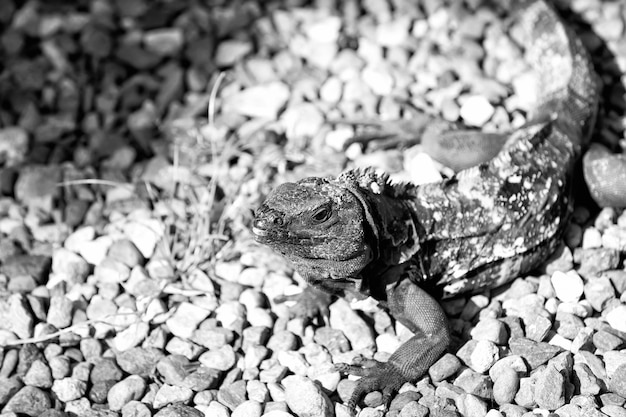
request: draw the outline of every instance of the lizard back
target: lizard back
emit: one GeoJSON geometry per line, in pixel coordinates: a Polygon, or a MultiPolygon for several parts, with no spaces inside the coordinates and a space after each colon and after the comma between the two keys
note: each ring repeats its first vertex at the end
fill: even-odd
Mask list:
{"type": "Polygon", "coordinates": [[[590,60],[579,38],[564,25],[554,10],[542,0],[526,5],[517,18],[527,40],[526,58],[537,74],[540,95],[526,125],[512,133],[497,156],[489,162],[462,171],[449,181],[416,187],[410,200],[418,222],[424,231],[421,241],[423,279],[435,281],[449,295],[497,286],[534,267],[552,253],[558,243],[571,212],[571,179],[574,166],[588,140],[595,121],[598,99],[598,81],[590,60]]]}

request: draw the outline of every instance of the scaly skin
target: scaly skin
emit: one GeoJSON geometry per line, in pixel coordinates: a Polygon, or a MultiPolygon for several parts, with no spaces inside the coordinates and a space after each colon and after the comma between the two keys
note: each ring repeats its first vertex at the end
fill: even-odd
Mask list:
{"type": "MultiPolygon", "coordinates": [[[[362,395],[373,390],[382,390],[386,399],[406,381],[414,381],[423,375],[447,348],[450,337],[446,317],[436,300],[422,288],[435,287],[446,296],[498,286],[531,269],[550,255],[559,242],[571,212],[570,194],[572,170],[589,138],[595,120],[598,91],[597,78],[579,39],[565,27],[554,11],[541,0],[525,5],[518,18],[529,39],[526,57],[537,73],[542,94],[528,124],[513,133],[489,136],[480,133],[442,129],[437,125],[435,135],[426,125],[431,119],[416,120],[412,127],[426,140],[434,140],[431,148],[436,157],[438,147],[445,149],[468,139],[473,143],[482,137],[502,143],[496,155],[489,151],[477,160],[459,161],[457,175],[441,183],[417,186],[390,183],[386,177],[371,170],[345,172],[335,179],[310,178],[282,185],[272,192],[257,212],[253,230],[258,241],[266,244],[288,257],[310,284],[338,295],[359,294],[369,295],[382,302],[396,319],[416,333],[384,363],[373,361],[356,365],[338,364],[339,370],[362,376],[350,402],[353,407],[362,395]]],[[[408,127],[395,125],[401,133],[408,127]]]]}

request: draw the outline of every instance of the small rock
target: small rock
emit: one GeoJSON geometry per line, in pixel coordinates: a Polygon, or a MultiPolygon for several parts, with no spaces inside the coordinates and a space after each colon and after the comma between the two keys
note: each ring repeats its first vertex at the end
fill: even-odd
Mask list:
{"type": "Polygon", "coordinates": [[[609,385],[612,391],[624,398],[626,398],[626,364],[622,364],[614,371],[609,381],[609,385]]]}
{"type": "Polygon", "coordinates": [[[203,417],[206,415],[199,410],[193,407],[187,405],[181,404],[174,404],[166,407],[154,414],[154,417],[203,417]]]}
{"type": "Polygon", "coordinates": [[[303,31],[312,41],[320,43],[336,42],[339,36],[339,32],[341,27],[341,19],[337,16],[325,16],[304,26],[303,31]]]}
{"type": "Polygon", "coordinates": [[[8,413],[12,412],[18,414],[24,414],[35,417],[40,415],[44,412],[52,407],[52,402],[47,393],[36,387],[26,386],[17,392],[7,403],[2,410],[3,413],[8,413]]]}
{"type": "Polygon", "coordinates": [[[236,356],[232,346],[226,345],[216,350],[208,351],[202,354],[198,359],[201,363],[210,368],[217,369],[217,370],[226,371],[232,368],[235,364],[236,360],[236,356]]]}
{"type": "Polygon", "coordinates": [[[184,36],[183,29],[178,27],[172,27],[168,28],[161,28],[148,31],[144,33],[144,43],[147,50],[159,56],[166,57],[178,54],[181,50],[184,44],[184,36]]]}
{"type": "Polygon", "coordinates": [[[263,409],[262,404],[256,401],[252,400],[245,401],[236,408],[231,415],[231,417],[261,417],[263,409]]]}
{"type": "Polygon", "coordinates": [[[64,248],[58,248],[53,252],[52,263],[52,273],[60,280],[68,282],[70,284],[80,284],[84,283],[91,270],[90,266],[84,258],[74,252],[64,248]]]}
{"type": "Polygon", "coordinates": [[[222,41],[218,44],[214,59],[215,63],[218,67],[228,67],[233,65],[240,61],[253,50],[253,46],[250,41],[244,40],[227,39],[222,41]]]}
{"type": "Polygon", "coordinates": [[[625,340],[613,334],[603,330],[599,330],[592,336],[593,343],[599,352],[616,350],[624,344],[625,340]]]}
{"type": "Polygon", "coordinates": [[[472,330],[471,333],[472,338],[476,340],[487,340],[499,345],[504,345],[507,341],[509,335],[503,322],[493,318],[486,318],[480,320],[472,330]]]}
{"type": "Polygon", "coordinates": [[[303,138],[311,138],[318,134],[324,122],[324,117],[320,110],[314,105],[310,103],[302,103],[297,105],[291,106],[281,115],[280,122],[284,127],[287,138],[291,140],[303,138]]]}
{"type": "Polygon", "coordinates": [[[370,349],[375,346],[375,340],[370,326],[351,308],[349,303],[343,299],[339,299],[330,306],[330,325],[333,329],[337,329],[343,332],[350,342],[353,350],[370,349]]]}
{"type": "Polygon", "coordinates": [[[283,82],[272,82],[268,84],[253,86],[223,98],[223,111],[227,113],[230,112],[246,116],[274,120],[278,118],[279,111],[284,107],[289,97],[289,88],[283,82]]]}
{"type": "Polygon", "coordinates": [[[493,384],[491,380],[488,376],[482,375],[470,369],[465,369],[454,379],[454,386],[462,388],[465,393],[475,395],[484,399],[490,399],[493,395],[492,386],[493,384]]]}
{"type": "MultiPolygon", "coordinates": [[[[113,241],[113,239],[109,236],[102,236],[92,240],[84,241],[81,240],[82,236],[79,235],[76,239],[75,248],[82,258],[92,265],[100,265],[105,258],[108,250],[113,241]]],[[[66,240],[66,247],[71,250],[74,250],[68,246],[66,240]]],[[[87,228],[85,234],[89,232],[87,228]]]]}
{"type": "Polygon", "coordinates": [[[487,405],[484,401],[473,395],[469,394],[462,394],[456,404],[463,416],[472,417],[484,417],[487,413],[487,405]]]}
{"type": "Polygon", "coordinates": [[[44,389],[48,389],[52,387],[53,382],[52,377],[52,373],[50,367],[42,360],[35,360],[30,367],[23,379],[24,384],[35,387],[44,389]]]}
{"type": "Polygon", "coordinates": [[[107,395],[109,408],[114,411],[121,410],[124,405],[133,400],[139,400],[143,396],[147,386],[144,379],[137,375],[132,375],[112,386],[107,395]]]}
{"type": "Polygon", "coordinates": [[[59,329],[62,329],[69,326],[72,320],[73,304],[65,295],[61,295],[51,297],[50,301],[50,305],[46,319],[46,321],[59,329]]]}
{"type": "Polygon", "coordinates": [[[129,268],[144,264],[145,260],[142,254],[130,240],[126,239],[120,239],[112,243],[107,252],[107,258],[120,262],[129,268]]]}
{"type": "Polygon", "coordinates": [[[11,294],[7,301],[0,303],[0,328],[11,331],[21,338],[24,339],[31,337],[33,334],[33,330],[35,319],[32,313],[27,300],[20,294],[11,294]]]}
{"type": "Polygon", "coordinates": [[[183,387],[168,385],[170,384],[163,384],[159,389],[156,394],[154,399],[153,406],[158,409],[170,404],[179,403],[187,403],[191,399],[193,395],[193,391],[191,389],[183,387]]]}
{"type": "Polygon", "coordinates": [[[557,354],[561,349],[558,347],[542,342],[536,342],[526,338],[514,338],[509,341],[511,352],[524,358],[533,369],[537,368],[540,365],[545,363],[557,354]]]}
{"type": "Polygon", "coordinates": [[[527,324],[526,329],[526,336],[530,339],[534,341],[539,342],[543,341],[548,334],[552,327],[552,321],[546,317],[538,315],[536,319],[527,324]]]}
{"type": "Polygon", "coordinates": [[[573,368],[574,374],[574,382],[577,392],[580,392],[581,395],[596,395],[600,392],[601,388],[598,380],[589,367],[589,366],[584,363],[576,363],[573,368]]]}
{"type": "Polygon", "coordinates": [[[558,334],[568,339],[574,339],[576,336],[585,326],[582,320],[578,317],[574,315],[569,313],[565,313],[557,312],[555,323],[555,327],[558,334]]]}
{"type": "Polygon", "coordinates": [[[571,270],[574,266],[573,259],[573,255],[570,249],[567,246],[563,245],[558,248],[546,262],[545,267],[545,273],[551,276],[557,271],[567,271],[571,270]]]}
{"type": "Polygon", "coordinates": [[[121,352],[116,356],[117,362],[120,368],[129,374],[144,377],[146,378],[153,374],[156,368],[156,365],[160,359],[164,356],[163,352],[155,348],[151,348],[135,347],[123,352],[121,352]]]}
{"type": "Polygon", "coordinates": [[[495,110],[492,104],[483,96],[476,95],[467,97],[463,102],[460,109],[460,115],[467,125],[479,127],[484,125],[494,114],[495,110]]]}
{"type": "Polygon", "coordinates": [[[60,401],[66,402],[78,399],[85,395],[87,386],[85,382],[74,378],[64,378],[59,380],[55,380],[52,386],[52,391],[60,401]]]}
{"type": "Polygon", "coordinates": [[[538,406],[550,410],[554,410],[565,404],[565,394],[564,377],[552,366],[549,365],[535,376],[535,386],[534,399],[538,406]]]}
{"type": "Polygon", "coordinates": [[[285,393],[286,401],[290,409],[297,415],[331,415],[333,408],[329,398],[324,393],[319,386],[309,379],[301,376],[293,375],[283,379],[282,383],[285,388],[285,393]]]}
{"type": "Polygon", "coordinates": [[[28,150],[28,133],[20,127],[6,127],[0,130],[0,155],[2,155],[3,163],[8,167],[17,166],[23,162],[28,150]]]}
{"type": "Polygon", "coordinates": [[[621,304],[616,307],[611,309],[606,315],[605,318],[609,325],[615,329],[622,332],[626,332],[626,304],[621,304]]]}
{"type": "Polygon", "coordinates": [[[387,22],[382,23],[377,26],[375,34],[377,43],[382,46],[386,47],[403,46],[408,39],[412,20],[409,16],[400,16],[387,22]]]}
{"type": "Polygon", "coordinates": [[[584,290],[584,284],[580,276],[575,271],[571,270],[566,273],[560,271],[556,271],[552,274],[551,279],[552,284],[555,290],[556,295],[561,301],[568,302],[575,302],[579,300],[584,290]]]}
{"type": "Polygon", "coordinates": [[[520,380],[517,372],[511,368],[502,368],[500,372],[496,376],[493,386],[493,399],[500,405],[511,403],[515,397],[519,388],[520,380]]]}
{"type": "Polygon", "coordinates": [[[429,368],[429,374],[433,382],[438,382],[444,380],[453,375],[461,368],[461,364],[458,358],[450,353],[447,353],[429,368]]]}
{"type": "Polygon", "coordinates": [[[599,273],[608,270],[615,269],[619,264],[620,258],[620,254],[618,250],[605,248],[587,249],[577,248],[574,253],[574,261],[580,264],[578,271],[585,277],[599,273]]]}
{"type": "Polygon", "coordinates": [[[60,165],[52,165],[48,166],[40,165],[31,165],[22,168],[15,186],[15,197],[22,203],[32,208],[41,210],[45,213],[51,213],[54,206],[54,202],[59,195],[61,188],[57,186],[61,179],[62,170],[60,165]]]}
{"type": "Polygon", "coordinates": [[[194,332],[200,323],[208,317],[211,312],[188,302],[184,302],[179,305],[174,313],[166,322],[167,325],[170,331],[175,335],[182,338],[191,338],[194,332]]]}
{"type": "Polygon", "coordinates": [[[218,392],[218,401],[225,405],[230,409],[233,410],[238,406],[243,403],[246,399],[246,382],[242,380],[229,384],[222,384],[218,392]]]}
{"type": "Polygon", "coordinates": [[[604,248],[613,249],[622,252],[626,251],[626,228],[621,227],[617,226],[611,225],[604,232],[602,238],[602,244],[604,248]]]}

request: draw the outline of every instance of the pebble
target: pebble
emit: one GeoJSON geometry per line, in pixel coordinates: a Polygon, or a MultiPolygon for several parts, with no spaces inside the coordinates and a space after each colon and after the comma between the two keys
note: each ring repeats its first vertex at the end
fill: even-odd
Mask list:
{"type": "Polygon", "coordinates": [[[29,140],[27,131],[20,127],[16,126],[11,126],[0,129],[0,155],[3,155],[4,164],[8,167],[19,166],[25,159],[28,149],[28,140],[29,140]]]}
{"type": "MultiPolygon", "coordinates": [[[[113,241],[112,237],[108,236],[102,236],[90,241],[84,241],[80,243],[76,250],[80,256],[86,260],[90,264],[99,266],[105,258],[109,248],[113,241]]],[[[67,249],[72,249],[66,245],[67,249]]]]}
{"type": "Polygon", "coordinates": [[[52,386],[52,391],[60,401],[66,402],[79,399],[85,395],[87,387],[87,384],[83,381],[73,378],[64,378],[59,380],[55,380],[52,386]]]}
{"type": "Polygon", "coordinates": [[[246,116],[272,120],[278,119],[279,112],[285,105],[290,94],[288,86],[279,81],[250,87],[223,98],[223,107],[225,112],[232,112],[246,116]]]}
{"type": "Polygon", "coordinates": [[[492,342],[484,340],[478,341],[470,340],[455,354],[467,365],[475,371],[479,373],[486,372],[499,358],[499,351],[496,345],[492,342]]]}
{"type": "Polygon", "coordinates": [[[557,297],[562,301],[567,302],[575,302],[579,300],[584,291],[584,284],[580,276],[575,271],[571,270],[565,273],[560,271],[555,271],[551,276],[551,281],[557,297]]]}
{"type": "Polygon", "coordinates": [[[456,377],[453,384],[458,387],[462,388],[465,393],[474,395],[484,399],[489,399],[493,397],[493,392],[492,388],[493,384],[492,380],[488,376],[482,375],[469,369],[465,369],[456,377]]]}
{"type": "Polygon", "coordinates": [[[64,248],[58,248],[53,252],[51,268],[56,280],[68,282],[70,284],[80,284],[84,283],[91,270],[90,266],[84,258],[74,252],[64,248]]]}
{"type": "Polygon", "coordinates": [[[27,301],[25,297],[20,294],[11,294],[6,302],[0,303],[0,329],[8,330],[14,333],[20,338],[24,339],[32,337],[35,320],[32,314],[27,301]]]}
{"type": "Polygon", "coordinates": [[[232,413],[230,417],[261,417],[263,408],[262,404],[256,401],[252,400],[247,400],[235,408],[232,413]]]}
{"type": "Polygon", "coordinates": [[[495,379],[493,385],[493,398],[496,403],[500,405],[512,403],[519,388],[520,379],[516,370],[508,367],[503,367],[499,372],[494,374],[495,379]]]}
{"type": "Polygon", "coordinates": [[[520,356],[525,359],[531,368],[534,369],[543,364],[556,355],[560,350],[560,348],[544,342],[538,342],[525,338],[514,338],[509,341],[509,345],[512,353],[520,356]]]}
{"type": "Polygon", "coordinates": [[[292,375],[282,379],[282,384],[285,388],[285,396],[287,404],[292,411],[297,415],[317,415],[321,416],[332,415],[333,407],[329,399],[320,388],[312,381],[305,377],[296,375],[292,375]]]}
{"type": "Polygon", "coordinates": [[[485,318],[480,320],[472,330],[471,333],[472,338],[476,340],[483,340],[490,341],[498,345],[504,345],[508,339],[508,333],[503,322],[493,318],[485,318]]]}
{"type": "Polygon", "coordinates": [[[306,376],[309,365],[302,354],[298,352],[292,351],[279,351],[277,357],[279,363],[283,366],[287,368],[293,373],[297,375],[306,376]]]}
{"type": "Polygon", "coordinates": [[[31,365],[26,374],[24,375],[23,380],[24,384],[29,386],[33,386],[38,388],[47,389],[51,388],[53,384],[52,373],[50,367],[42,360],[35,360],[31,365]]]}
{"type": "Polygon", "coordinates": [[[147,50],[159,56],[166,57],[172,56],[178,54],[181,50],[184,44],[184,34],[181,28],[171,27],[173,28],[163,28],[155,29],[145,32],[143,38],[144,44],[147,50]]]}
{"type": "Polygon", "coordinates": [[[324,16],[303,26],[303,30],[304,32],[310,40],[320,43],[336,42],[339,37],[339,31],[342,24],[341,19],[337,16],[324,16]]]}
{"type": "Polygon", "coordinates": [[[153,405],[156,409],[162,408],[170,404],[181,403],[187,403],[191,399],[193,395],[193,391],[191,389],[183,387],[168,385],[170,384],[163,384],[158,390],[154,398],[153,405]]]}
{"type": "Polygon", "coordinates": [[[372,349],[375,345],[375,340],[371,328],[356,312],[352,310],[349,303],[342,299],[339,299],[330,306],[330,327],[342,331],[345,336],[349,340],[353,350],[372,349]]]}
{"type": "Polygon", "coordinates": [[[140,400],[144,394],[147,387],[146,381],[141,377],[137,375],[131,375],[112,386],[107,395],[108,404],[110,409],[116,411],[121,410],[124,405],[133,400],[140,400]]]}
{"type": "Polygon", "coordinates": [[[52,407],[52,401],[48,394],[39,388],[29,386],[25,386],[14,395],[11,397],[2,410],[3,413],[8,413],[12,412],[18,414],[24,414],[30,416],[38,416],[52,407]]]}
{"type": "Polygon", "coordinates": [[[154,373],[157,362],[165,355],[158,348],[151,348],[135,347],[123,352],[118,353],[116,356],[117,363],[122,370],[129,374],[147,378],[150,375],[154,373]]]}
{"type": "Polygon", "coordinates": [[[589,366],[583,363],[574,364],[573,370],[575,376],[573,381],[576,387],[576,391],[583,395],[596,395],[600,393],[601,387],[598,380],[589,367],[589,366]]]}
{"type": "Polygon", "coordinates": [[[221,348],[203,353],[198,359],[201,363],[208,367],[223,371],[226,371],[232,368],[235,364],[236,360],[236,356],[232,346],[226,345],[221,348]]]}
{"type": "Polygon", "coordinates": [[[467,97],[463,100],[460,109],[460,115],[464,122],[469,126],[474,126],[478,127],[482,126],[493,116],[495,109],[491,103],[483,96],[476,95],[467,97]]]}
{"type": "Polygon", "coordinates": [[[613,372],[609,380],[609,385],[611,390],[622,397],[626,398],[626,364],[622,364],[613,372]]]}
{"type": "Polygon", "coordinates": [[[459,399],[457,403],[459,410],[464,416],[471,417],[482,417],[486,415],[487,411],[487,405],[484,401],[473,395],[469,394],[462,394],[459,399]]]}
{"type": "Polygon", "coordinates": [[[214,59],[215,63],[218,67],[229,67],[239,62],[254,49],[252,43],[246,40],[227,39],[219,43],[216,50],[214,59]]]}
{"type": "Polygon", "coordinates": [[[371,90],[375,94],[382,96],[387,96],[391,94],[394,86],[394,80],[388,68],[380,64],[375,65],[367,65],[362,71],[362,78],[364,82],[371,90]]]}
{"type": "Polygon", "coordinates": [[[605,317],[606,320],[609,325],[616,330],[626,333],[626,304],[621,304],[609,310],[605,317]]]}
{"type": "Polygon", "coordinates": [[[166,323],[170,331],[175,335],[182,338],[191,338],[194,332],[200,323],[208,317],[211,312],[188,302],[184,302],[179,305],[172,316],[166,321],[166,323]]]}
{"type": "Polygon", "coordinates": [[[310,103],[300,103],[302,104],[292,106],[283,113],[280,118],[280,123],[284,127],[287,138],[291,140],[295,140],[299,138],[308,138],[316,136],[320,130],[324,122],[324,117],[320,110],[314,105],[310,103]]]}

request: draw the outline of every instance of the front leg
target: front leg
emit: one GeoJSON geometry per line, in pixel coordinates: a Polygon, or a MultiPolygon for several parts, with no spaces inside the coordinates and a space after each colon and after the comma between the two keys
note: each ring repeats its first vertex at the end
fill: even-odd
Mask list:
{"type": "Polygon", "coordinates": [[[382,391],[384,403],[387,403],[392,395],[406,382],[411,382],[415,381],[425,374],[431,365],[436,362],[447,348],[450,341],[450,335],[446,316],[443,310],[434,298],[408,279],[404,279],[387,291],[389,310],[395,318],[412,331],[415,335],[394,352],[387,362],[368,361],[364,363],[354,365],[338,364],[335,368],[342,372],[362,376],[350,399],[349,406],[353,409],[357,403],[366,393],[376,390],[382,391]]]}

